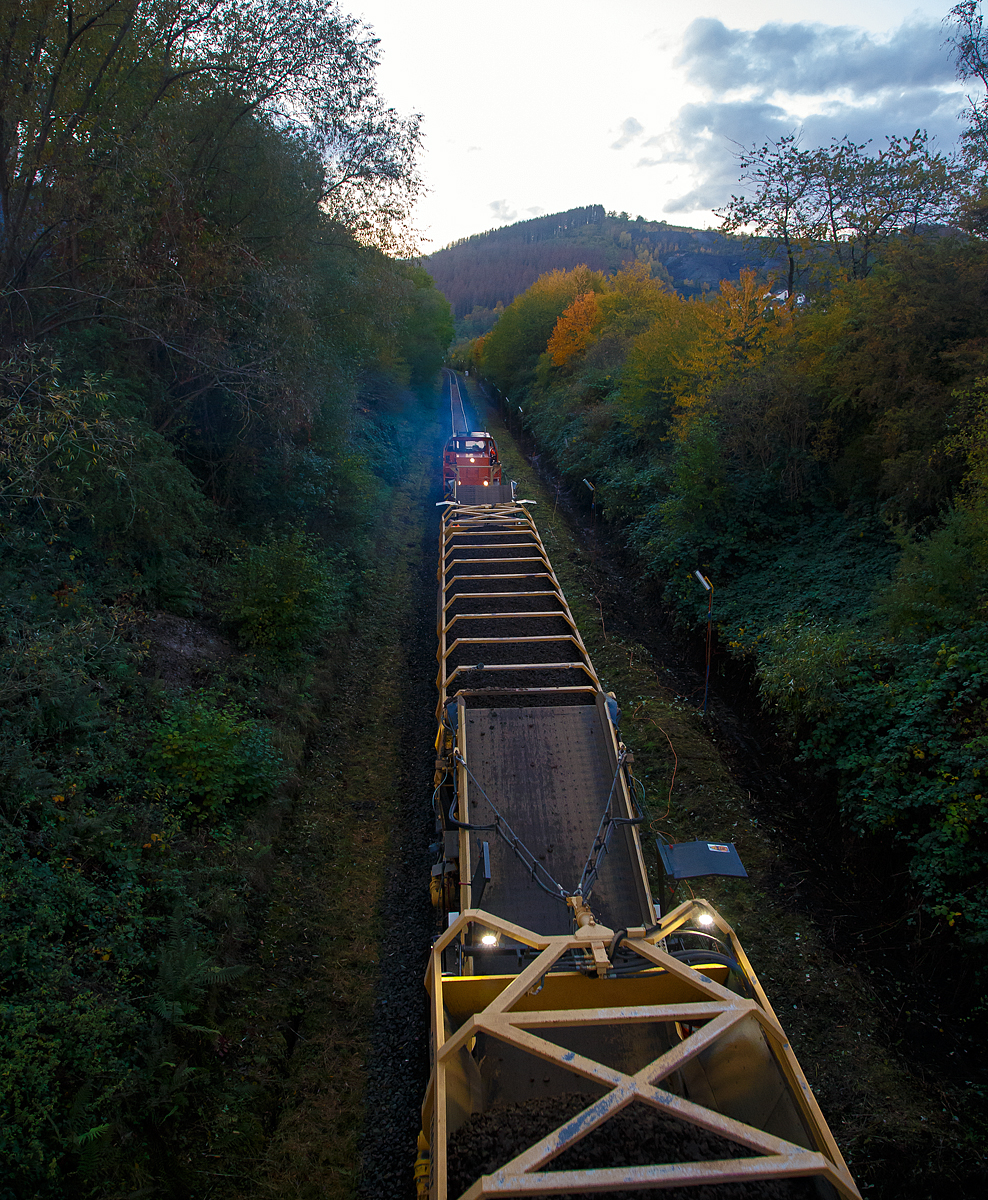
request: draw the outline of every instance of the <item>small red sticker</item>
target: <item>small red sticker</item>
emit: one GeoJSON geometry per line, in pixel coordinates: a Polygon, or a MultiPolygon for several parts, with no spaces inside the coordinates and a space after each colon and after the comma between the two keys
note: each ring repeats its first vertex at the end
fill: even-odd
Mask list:
{"type": "Polygon", "coordinates": [[[715,852],[730,853],[730,846],[722,844],[714,844],[708,843],[708,850],[715,852]]]}

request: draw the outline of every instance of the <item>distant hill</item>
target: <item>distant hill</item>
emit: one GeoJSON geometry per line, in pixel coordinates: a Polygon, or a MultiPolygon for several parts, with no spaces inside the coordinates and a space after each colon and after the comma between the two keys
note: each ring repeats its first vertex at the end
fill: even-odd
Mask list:
{"type": "Polygon", "coordinates": [[[427,257],[423,263],[453,307],[460,335],[473,336],[491,327],[502,308],[545,272],[585,264],[593,269],[614,272],[627,262],[648,261],[654,275],[664,277],[684,295],[698,294],[715,287],[725,278],[736,278],[745,265],[761,269],[769,266],[757,244],[710,230],[699,230],[605,212],[603,206],[593,205],[516,223],[462,239],[427,257]]]}

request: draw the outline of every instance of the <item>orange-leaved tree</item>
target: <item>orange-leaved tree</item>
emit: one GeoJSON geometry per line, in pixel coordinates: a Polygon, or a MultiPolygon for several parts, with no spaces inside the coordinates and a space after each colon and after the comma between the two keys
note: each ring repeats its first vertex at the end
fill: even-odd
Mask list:
{"type": "Polygon", "coordinates": [[[602,275],[582,265],[568,271],[556,270],[539,277],[526,291],[512,301],[485,340],[482,365],[485,373],[498,388],[509,394],[531,382],[539,357],[544,353],[557,321],[578,295],[603,290],[604,284],[602,275]]]}
{"type": "Polygon", "coordinates": [[[575,358],[583,355],[594,339],[602,319],[602,315],[597,293],[589,291],[579,295],[558,319],[547,346],[547,351],[553,364],[558,367],[568,366],[575,358]]]}
{"type": "Polygon", "coordinates": [[[667,314],[679,299],[662,279],[653,278],[649,263],[635,262],[604,281],[601,288],[579,295],[559,319],[546,349],[554,366],[561,367],[573,365],[575,359],[585,356],[590,347],[607,333],[624,341],[642,332],[656,318],[667,314]]]}

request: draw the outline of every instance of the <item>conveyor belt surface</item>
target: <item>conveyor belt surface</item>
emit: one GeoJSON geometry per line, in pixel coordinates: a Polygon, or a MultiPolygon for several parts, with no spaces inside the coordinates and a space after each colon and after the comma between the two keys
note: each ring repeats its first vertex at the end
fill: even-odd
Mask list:
{"type": "MultiPolygon", "coordinates": [[[[481,787],[521,840],[568,893],[577,886],[614,782],[615,764],[612,738],[601,710],[596,705],[540,707],[480,708],[465,711],[466,761],[476,781],[468,785],[467,801],[471,823],[490,823],[491,811],[481,787]]],[[[573,923],[566,904],[544,892],[504,840],[493,834],[470,836],[490,841],[491,878],[483,897],[484,908],[518,924],[550,933],[569,933],[573,923]]],[[[650,917],[643,905],[641,873],[626,825],[616,829],[591,897],[591,908],[598,921],[615,929],[648,923],[650,917]]]]}

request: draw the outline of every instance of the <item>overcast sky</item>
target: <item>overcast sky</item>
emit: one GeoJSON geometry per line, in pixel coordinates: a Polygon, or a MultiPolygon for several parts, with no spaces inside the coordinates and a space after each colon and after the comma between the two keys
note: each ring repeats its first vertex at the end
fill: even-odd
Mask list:
{"type": "Polygon", "coordinates": [[[845,134],[860,142],[927,129],[945,150],[956,143],[965,96],[942,44],[950,0],[901,4],[890,0],[744,0],[607,0],[503,0],[483,5],[467,0],[341,0],[342,7],[367,20],[381,41],[380,91],[400,112],[421,112],[426,143],[421,166],[428,191],[415,213],[424,252],[497,225],[588,204],[681,225],[716,225],[712,212],[737,189],[735,150],[798,130],[807,148],[845,134]]]}

